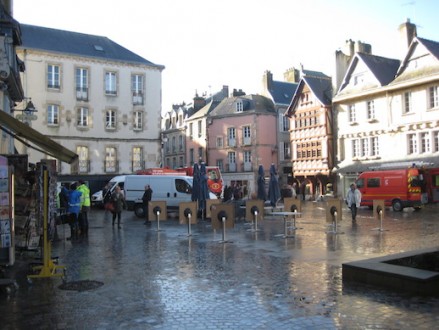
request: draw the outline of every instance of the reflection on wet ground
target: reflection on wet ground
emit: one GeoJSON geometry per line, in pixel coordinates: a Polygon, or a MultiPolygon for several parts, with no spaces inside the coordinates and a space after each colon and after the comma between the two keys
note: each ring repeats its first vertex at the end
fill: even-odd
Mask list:
{"type": "Polygon", "coordinates": [[[360,285],[347,285],[342,282],[341,265],[346,262],[406,251],[437,246],[439,241],[439,222],[438,207],[431,207],[419,212],[396,213],[389,210],[383,222],[384,232],[372,230],[380,225],[373,219],[371,210],[360,209],[356,224],[351,223],[347,208],[343,213],[343,219],[339,227],[341,234],[328,234],[324,203],[306,202],[303,209],[303,216],[297,219],[297,228],[294,239],[278,237],[284,230],[282,218],[266,218],[258,223],[260,231],[251,232],[247,223],[241,220],[226,232],[229,243],[221,243],[222,231],[213,231],[209,221],[204,221],[192,226],[192,236],[188,237],[188,228],[174,219],[162,222],[158,232],[155,225],[146,226],[129,212],[124,212],[122,230],[112,226],[102,210],[93,210],[90,216],[90,230],[88,239],[71,242],[64,239],[69,230],[59,226],[60,241],[53,243],[53,255],[59,256],[59,263],[67,267],[67,283],[77,281],[96,281],[104,284],[88,291],[60,290],[61,279],[35,280],[31,286],[26,282],[27,264],[32,253],[24,253],[8,274],[16,277],[21,287],[13,296],[1,296],[0,311],[2,328],[9,329],[23,328],[72,329],[94,328],[101,329],[308,329],[428,329],[436,328],[439,320],[439,298],[421,297],[360,285]]]}

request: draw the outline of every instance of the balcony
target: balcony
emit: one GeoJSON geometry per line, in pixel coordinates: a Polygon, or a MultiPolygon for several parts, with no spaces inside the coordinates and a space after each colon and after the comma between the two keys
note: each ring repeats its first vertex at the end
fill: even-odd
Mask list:
{"type": "Polygon", "coordinates": [[[140,160],[132,160],[132,172],[136,172],[136,171],[144,169],[145,167],[144,161],[140,160]]]}
{"type": "Polygon", "coordinates": [[[244,172],[249,172],[253,171],[253,167],[251,162],[244,162],[242,166],[243,173],[244,172]]]}
{"type": "Polygon", "coordinates": [[[243,145],[247,146],[252,144],[251,137],[244,137],[243,140],[243,145]]]}
{"type": "Polygon", "coordinates": [[[119,170],[119,162],[115,160],[106,160],[108,161],[104,161],[104,169],[105,173],[117,173],[119,170]]]}
{"type": "Polygon", "coordinates": [[[226,164],[226,172],[236,172],[237,170],[237,168],[236,163],[228,163],[230,164],[226,164]]]}
{"type": "Polygon", "coordinates": [[[76,99],[79,101],[88,101],[88,88],[86,87],[76,87],[76,99]]]}
{"type": "Polygon", "coordinates": [[[133,92],[133,97],[132,99],[133,105],[143,105],[143,93],[139,92],[133,92]]]}
{"type": "Polygon", "coordinates": [[[79,160],[78,172],[81,173],[89,173],[90,171],[90,160],[86,159],[87,160],[79,160]]]}

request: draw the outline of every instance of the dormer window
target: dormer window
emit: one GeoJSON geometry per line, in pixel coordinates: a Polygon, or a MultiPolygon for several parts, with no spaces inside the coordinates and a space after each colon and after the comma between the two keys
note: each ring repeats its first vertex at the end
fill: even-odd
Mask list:
{"type": "Polygon", "coordinates": [[[242,112],[243,110],[243,104],[242,100],[237,100],[236,105],[236,112],[242,112]]]}

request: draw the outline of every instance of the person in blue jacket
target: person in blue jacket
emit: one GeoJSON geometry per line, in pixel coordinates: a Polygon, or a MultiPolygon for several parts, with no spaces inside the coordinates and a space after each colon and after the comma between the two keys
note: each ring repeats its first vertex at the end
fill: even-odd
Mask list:
{"type": "Polygon", "coordinates": [[[81,207],[81,195],[82,195],[81,191],[77,190],[77,185],[75,183],[70,185],[70,188],[68,200],[68,207],[67,211],[69,215],[70,219],[70,223],[71,235],[68,239],[73,240],[77,239],[79,235],[79,225],[78,220],[81,207]]]}

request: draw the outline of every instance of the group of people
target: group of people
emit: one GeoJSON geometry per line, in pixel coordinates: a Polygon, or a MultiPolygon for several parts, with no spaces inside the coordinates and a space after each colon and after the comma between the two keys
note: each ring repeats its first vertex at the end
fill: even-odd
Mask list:
{"type": "MultiPolygon", "coordinates": [[[[106,209],[112,213],[112,225],[115,225],[117,219],[117,225],[120,230],[121,226],[121,218],[122,210],[127,208],[127,205],[124,194],[121,189],[120,185],[117,185],[112,194],[108,186],[104,187],[103,193],[104,205],[106,205],[106,209]]],[[[145,224],[150,224],[149,218],[148,216],[149,212],[148,205],[152,198],[152,194],[153,192],[149,184],[145,186],[145,191],[142,198],[143,204],[143,209],[145,216],[145,224]]]]}
{"type": "Polygon", "coordinates": [[[90,198],[90,190],[83,180],[73,183],[69,185],[65,184],[61,185],[61,190],[59,194],[59,208],[65,211],[65,216],[70,226],[71,234],[68,240],[75,240],[81,237],[87,237],[89,227],[88,214],[90,210],[91,203],[90,198]]]}

